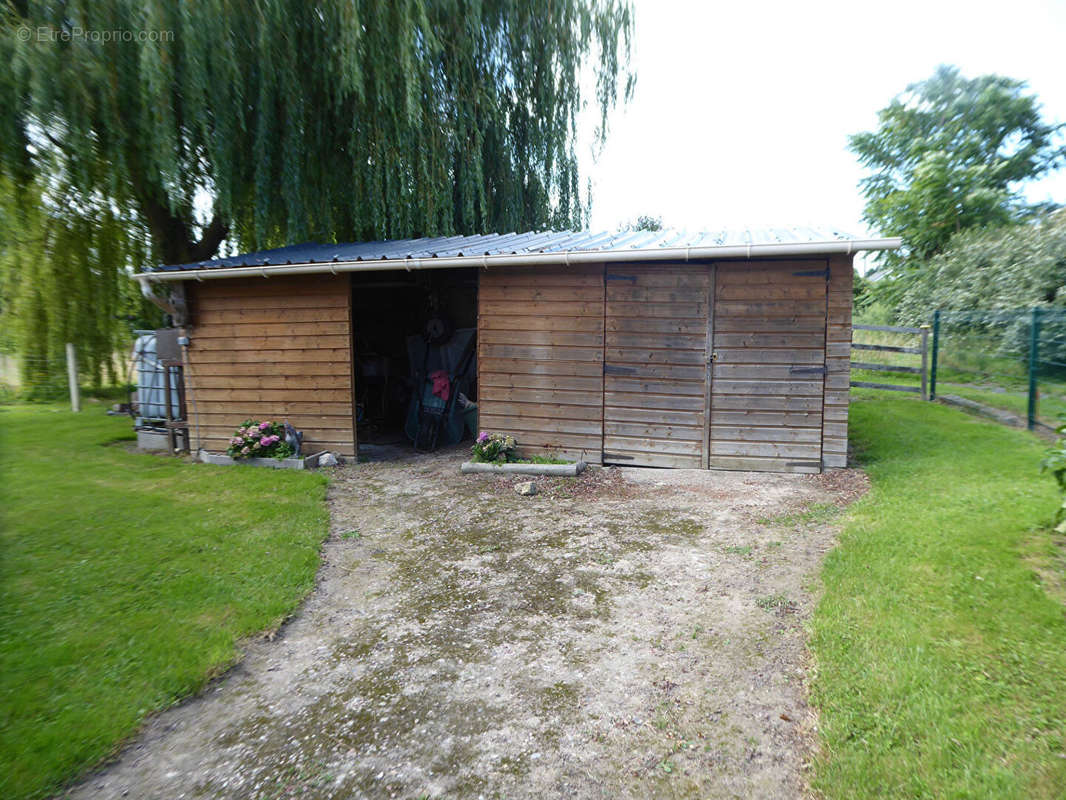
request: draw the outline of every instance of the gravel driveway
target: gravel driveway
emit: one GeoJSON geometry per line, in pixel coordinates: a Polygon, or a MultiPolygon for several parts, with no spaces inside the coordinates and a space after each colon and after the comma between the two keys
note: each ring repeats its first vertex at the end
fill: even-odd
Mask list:
{"type": "Polygon", "coordinates": [[[330,491],[332,526],[317,590],[273,641],[250,642],[243,662],[202,696],[154,718],[115,763],[74,789],[73,797],[195,798],[796,797],[804,792],[804,766],[814,744],[814,720],[805,700],[804,622],[811,609],[815,570],[834,539],[834,512],[864,490],[864,476],[848,471],[812,476],[618,468],[591,471],[576,479],[538,479],[539,495],[521,498],[511,487],[520,479],[459,475],[462,452],[337,468],[330,491]]]}

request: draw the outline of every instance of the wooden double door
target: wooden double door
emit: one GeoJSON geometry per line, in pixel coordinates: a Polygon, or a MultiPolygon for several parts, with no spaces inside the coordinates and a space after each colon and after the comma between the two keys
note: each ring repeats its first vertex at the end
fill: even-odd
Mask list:
{"type": "Polygon", "coordinates": [[[641,466],[740,469],[801,472],[820,472],[824,389],[828,266],[825,260],[808,261],[608,266],[605,271],[603,378],[603,463],[641,466]]]}
{"type": "MultiPolygon", "coordinates": [[[[544,454],[619,465],[817,472],[821,470],[826,356],[827,264],[826,260],[704,263],[593,264],[533,270],[523,267],[495,268],[481,274],[479,297],[479,407],[481,429],[514,434],[526,455],[544,454]]],[[[846,388],[834,387],[832,413],[846,415],[846,388]]],[[[835,302],[850,303],[847,290],[835,302]]]]}

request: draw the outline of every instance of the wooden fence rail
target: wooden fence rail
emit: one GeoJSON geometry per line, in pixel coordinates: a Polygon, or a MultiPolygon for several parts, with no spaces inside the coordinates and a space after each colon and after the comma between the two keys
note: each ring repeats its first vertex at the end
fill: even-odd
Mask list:
{"type": "Polygon", "coordinates": [[[928,345],[929,331],[928,327],[884,326],[855,324],[852,331],[873,331],[920,336],[919,346],[881,345],[858,343],[852,343],[852,350],[859,350],[921,355],[922,367],[914,367],[870,362],[852,361],[850,365],[852,369],[901,374],[914,374],[920,376],[920,386],[862,381],[851,381],[850,385],[854,387],[920,393],[923,399],[928,399],[927,377],[928,373],[928,345]]]}

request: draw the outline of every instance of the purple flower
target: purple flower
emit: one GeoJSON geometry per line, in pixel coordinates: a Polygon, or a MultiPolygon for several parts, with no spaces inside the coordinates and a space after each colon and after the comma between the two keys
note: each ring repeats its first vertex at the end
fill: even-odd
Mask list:
{"type": "Polygon", "coordinates": [[[259,424],[259,430],[262,431],[268,430],[271,427],[272,423],[268,421],[264,421],[259,424]]]}
{"type": "Polygon", "coordinates": [[[266,447],[272,444],[271,437],[264,436],[259,440],[258,444],[263,447],[266,447]]]}
{"type": "Polygon", "coordinates": [[[482,431],[479,435],[477,439],[478,443],[484,443],[489,440],[490,436],[489,432],[482,431]]]}

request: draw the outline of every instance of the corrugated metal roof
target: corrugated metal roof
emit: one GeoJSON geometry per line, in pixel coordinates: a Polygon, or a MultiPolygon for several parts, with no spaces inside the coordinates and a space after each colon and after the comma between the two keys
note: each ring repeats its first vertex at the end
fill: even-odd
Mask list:
{"type": "Polygon", "coordinates": [[[676,228],[653,231],[590,232],[586,231],[550,231],[409,239],[337,244],[308,243],[180,265],[161,265],[157,271],[178,271],[215,268],[258,267],[339,262],[444,258],[574,252],[620,252],[693,247],[847,241],[857,237],[832,229],[817,229],[808,227],[692,232],[676,228]]]}

